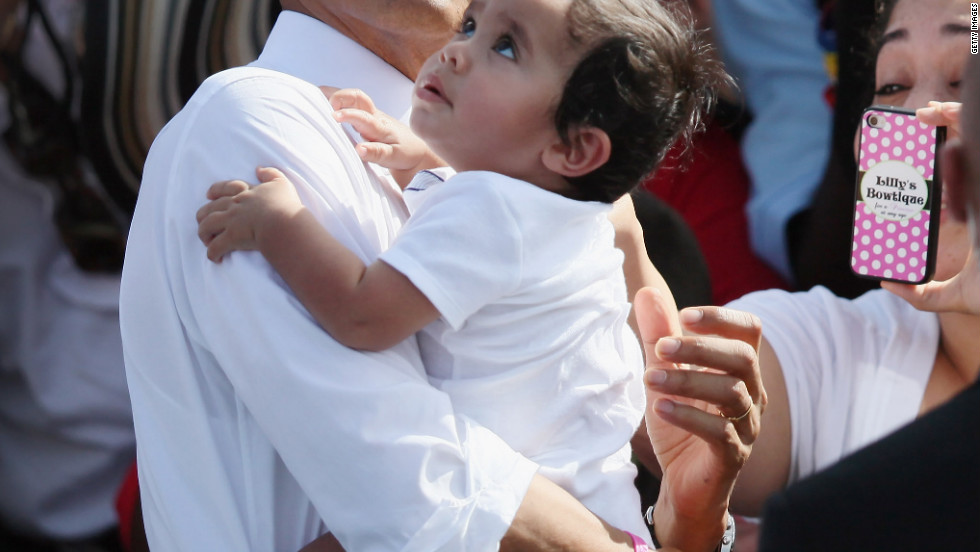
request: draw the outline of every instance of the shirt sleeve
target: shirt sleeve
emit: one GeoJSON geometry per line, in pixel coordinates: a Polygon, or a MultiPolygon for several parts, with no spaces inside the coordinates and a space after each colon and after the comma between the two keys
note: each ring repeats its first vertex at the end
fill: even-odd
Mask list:
{"type": "MultiPolygon", "coordinates": [[[[457,331],[469,316],[485,305],[513,290],[521,279],[522,237],[519,224],[503,193],[493,185],[496,176],[488,173],[462,173],[426,192],[430,196],[413,214],[391,248],[382,254],[381,259],[406,276],[433,304],[448,323],[457,331]]],[[[508,186],[521,184],[510,180],[508,186]]]]}
{"type": "MultiPolygon", "coordinates": [[[[170,347],[191,351],[190,365],[218,367],[213,371],[194,370],[172,388],[153,391],[184,398],[196,378],[200,389],[228,389],[262,431],[329,528],[348,550],[496,550],[516,511],[537,468],[480,425],[455,414],[448,396],[427,384],[413,339],[380,353],[363,353],[342,347],[321,330],[261,256],[254,252],[235,252],[220,264],[210,263],[196,235],[195,214],[210,183],[230,178],[253,179],[255,165],[284,167],[306,204],[337,238],[367,262],[385,239],[384,213],[373,212],[364,194],[378,194],[364,179],[362,166],[316,88],[258,78],[223,88],[215,97],[195,100],[186,108],[195,119],[181,134],[169,133],[147,164],[148,171],[162,173],[166,193],[147,190],[140,209],[161,213],[159,221],[138,224],[130,243],[134,255],[126,261],[136,271],[158,269],[174,297],[158,298],[154,289],[138,289],[132,278],[122,297],[132,312],[154,312],[160,301],[175,301],[181,326],[169,329],[163,320],[153,321],[160,351],[170,347]]],[[[200,402],[216,412],[226,407],[218,391],[202,391],[215,394],[200,402]]]]}

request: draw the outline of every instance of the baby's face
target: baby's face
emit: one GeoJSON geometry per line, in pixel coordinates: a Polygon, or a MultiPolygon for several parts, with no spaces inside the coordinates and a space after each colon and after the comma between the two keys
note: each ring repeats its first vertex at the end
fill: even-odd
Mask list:
{"type": "Polygon", "coordinates": [[[582,53],[570,43],[565,17],[571,0],[476,0],[468,7],[459,31],[451,41],[427,60],[420,71],[414,90],[411,126],[438,154],[457,170],[488,170],[531,181],[540,170],[540,152],[557,138],[553,116],[567,78],[582,53]]]}

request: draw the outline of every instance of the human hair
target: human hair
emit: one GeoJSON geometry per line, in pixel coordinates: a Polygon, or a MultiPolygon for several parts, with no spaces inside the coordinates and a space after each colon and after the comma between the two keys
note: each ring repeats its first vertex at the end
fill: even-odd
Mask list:
{"type": "Polygon", "coordinates": [[[731,82],[701,32],[696,30],[689,10],[683,2],[665,2],[653,0],[572,0],[567,17],[569,32],[573,43],[585,45],[587,51],[572,72],[565,85],[555,113],[555,124],[560,137],[567,145],[571,131],[577,127],[590,126],[603,130],[611,140],[611,154],[608,161],[591,173],[566,179],[574,190],[569,196],[579,200],[613,202],[636,186],[660,164],[668,150],[680,140],[688,146],[696,131],[703,128],[705,115],[713,107],[718,87],[731,82]]]}
{"type": "Polygon", "coordinates": [[[876,60],[881,47],[885,32],[890,22],[892,13],[900,0],[876,0],[874,10],[875,14],[874,23],[871,29],[871,35],[869,39],[871,44],[870,51],[872,54],[872,61],[876,60]]]}

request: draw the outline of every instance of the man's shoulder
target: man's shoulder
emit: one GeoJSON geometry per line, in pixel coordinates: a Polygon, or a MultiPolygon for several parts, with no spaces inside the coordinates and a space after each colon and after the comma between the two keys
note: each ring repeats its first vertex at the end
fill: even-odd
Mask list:
{"type": "Polygon", "coordinates": [[[222,70],[205,79],[189,100],[187,105],[210,103],[216,100],[234,103],[244,101],[273,98],[277,100],[289,100],[289,98],[320,98],[320,92],[315,86],[299,78],[279,71],[249,65],[222,70]]]}
{"type": "Polygon", "coordinates": [[[161,134],[177,134],[185,137],[194,137],[207,143],[216,139],[226,140],[237,133],[249,135],[259,131],[258,127],[281,129],[286,126],[312,129],[321,132],[332,123],[329,104],[318,88],[312,84],[289,74],[255,66],[242,66],[221,71],[205,79],[178,114],[168,123],[161,134]]]}

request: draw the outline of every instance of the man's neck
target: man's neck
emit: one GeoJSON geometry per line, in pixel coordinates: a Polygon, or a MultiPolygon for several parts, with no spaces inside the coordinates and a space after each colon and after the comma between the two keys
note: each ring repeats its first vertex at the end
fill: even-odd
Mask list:
{"type": "Polygon", "coordinates": [[[352,3],[336,2],[296,1],[283,2],[284,9],[299,12],[324,22],[377,55],[410,79],[414,80],[423,62],[450,39],[462,16],[463,2],[444,2],[438,3],[409,0],[395,2],[376,0],[360,0],[352,3]]]}

